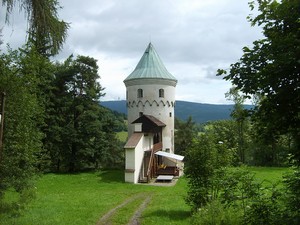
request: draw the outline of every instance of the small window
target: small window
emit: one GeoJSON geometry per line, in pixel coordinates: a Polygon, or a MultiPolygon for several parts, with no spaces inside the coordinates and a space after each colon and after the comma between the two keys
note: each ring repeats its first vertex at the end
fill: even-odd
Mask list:
{"type": "Polygon", "coordinates": [[[140,98],[144,97],[143,96],[143,90],[142,89],[138,89],[137,93],[137,97],[140,98]]]}
{"type": "Polygon", "coordinates": [[[143,112],[139,112],[139,117],[143,116],[143,112]]]}
{"type": "Polygon", "coordinates": [[[163,98],[164,96],[164,89],[159,89],[159,97],[163,98]]]}
{"type": "Polygon", "coordinates": [[[169,117],[172,117],[172,112],[170,112],[169,115],[169,117]]]}

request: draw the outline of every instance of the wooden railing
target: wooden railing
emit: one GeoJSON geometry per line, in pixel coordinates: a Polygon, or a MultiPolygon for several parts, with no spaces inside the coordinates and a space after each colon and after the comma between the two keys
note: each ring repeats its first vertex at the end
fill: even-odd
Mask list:
{"type": "Polygon", "coordinates": [[[160,150],[162,149],[162,142],[157,142],[159,143],[154,144],[152,150],[153,148],[154,153],[155,153],[160,150]]]}
{"type": "Polygon", "coordinates": [[[154,154],[158,151],[162,149],[162,142],[160,142],[155,144],[154,144],[151,150],[150,160],[149,161],[148,168],[146,176],[147,176],[147,182],[149,182],[152,177],[152,173],[151,173],[153,165],[154,158],[154,154]]]}
{"type": "Polygon", "coordinates": [[[151,154],[148,166],[147,175],[147,182],[149,182],[151,178],[151,174],[152,176],[151,171],[153,163],[154,153],[153,148],[151,151],[151,154]]]}

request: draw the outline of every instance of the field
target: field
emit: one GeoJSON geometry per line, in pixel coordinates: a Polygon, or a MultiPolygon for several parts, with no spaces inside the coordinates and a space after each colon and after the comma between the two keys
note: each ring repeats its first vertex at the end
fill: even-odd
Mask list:
{"type": "Polygon", "coordinates": [[[282,180],[282,176],[290,170],[288,168],[280,167],[250,167],[248,168],[251,172],[255,173],[256,177],[257,180],[264,183],[266,185],[273,183],[279,182],[279,184],[282,180]]]}
{"type": "Polygon", "coordinates": [[[180,179],[175,186],[167,187],[144,185],[138,185],[128,184],[123,182],[123,171],[112,170],[92,173],[84,173],[73,175],[48,174],[41,177],[37,184],[37,197],[28,207],[21,217],[14,218],[1,215],[0,222],[1,225],[9,225],[13,224],[18,225],[36,225],[34,224],[43,225],[80,225],[97,224],[97,221],[110,210],[123,203],[123,202],[136,196],[137,198],[123,207],[118,209],[110,219],[113,224],[127,224],[142,202],[150,195],[152,199],[143,212],[143,224],[189,224],[189,218],[190,214],[189,207],[185,204],[184,197],[186,193],[186,184],[185,179],[180,179]]]}
{"type": "MultiPolygon", "coordinates": [[[[177,182],[175,186],[153,186],[140,184],[138,185],[128,184],[123,182],[123,171],[115,170],[105,171],[72,175],[60,174],[48,174],[44,175],[38,180],[37,187],[37,194],[36,199],[32,201],[21,216],[17,217],[13,217],[6,215],[1,215],[0,224],[5,225],[33,225],[37,224],[42,225],[75,225],[115,224],[128,224],[134,215],[144,203],[148,200],[148,204],[144,206],[144,210],[140,212],[142,224],[152,225],[153,224],[190,224],[190,211],[189,206],[185,204],[184,198],[186,194],[187,186],[185,178],[180,178],[177,182]],[[106,220],[100,220],[104,215],[108,216],[106,220]],[[106,214],[111,211],[110,215],[106,214]]],[[[253,167],[249,169],[255,173],[258,180],[280,181],[283,173],[288,170],[284,168],[261,168],[253,167]]]]}

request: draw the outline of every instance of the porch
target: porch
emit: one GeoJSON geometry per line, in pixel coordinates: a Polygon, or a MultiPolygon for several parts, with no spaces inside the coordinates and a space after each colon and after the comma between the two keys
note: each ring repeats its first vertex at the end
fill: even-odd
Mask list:
{"type": "Polygon", "coordinates": [[[140,175],[145,174],[144,176],[140,176],[139,182],[142,183],[149,183],[151,179],[155,178],[159,181],[160,180],[167,180],[165,179],[168,175],[168,179],[170,181],[171,180],[175,177],[179,177],[180,175],[180,169],[178,165],[178,161],[182,161],[184,157],[179,155],[174,154],[162,151],[162,142],[160,142],[153,145],[153,148],[145,153],[144,158],[144,166],[143,166],[145,170],[144,173],[141,171],[140,175]],[[165,164],[166,160],[167,161],[169,162],[165,164]],[[166,158],[163,161],[162,158],[166,158]],[[169,177],[172,177],[172,179],[170,178],[169,177]]]}

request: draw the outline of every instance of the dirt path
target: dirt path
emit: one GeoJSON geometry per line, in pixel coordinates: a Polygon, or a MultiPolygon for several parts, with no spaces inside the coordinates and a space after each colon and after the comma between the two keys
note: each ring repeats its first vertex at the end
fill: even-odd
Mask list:
{"type": "Polygon", "coordinates": [[[133,216],[128,224],[129,225],[140,225],[140,218],[142,213],[147,206],[151,200],[152,199],[152,195],[151,195],[149,196],[148,196],[135,212],[133,216]]]}
{"type": "MultiPolygon", "coordinates": [[[[100,218],[96,225],[111,225],[110,218],[115,214],[117,210],[125,206],[129,203],[137,199],[145,196],[145,194],[144,193],[140,193],[140,194],[133,196],[125,200],[124,202],[112,209],[100,218]]],[[[141,224],[139,222],[139,217],[140,217],[142,212],[150,201],[152,197],[153,196],[148,196],[143,202],[140,206],[136,211],[131,219],[130,223],[128,224],[133,225],[141,224]]]]}

